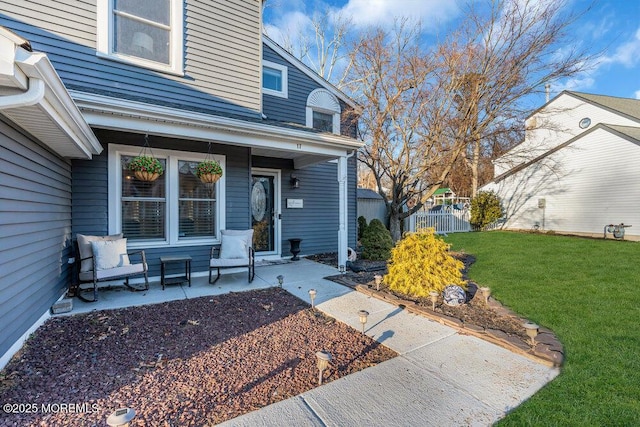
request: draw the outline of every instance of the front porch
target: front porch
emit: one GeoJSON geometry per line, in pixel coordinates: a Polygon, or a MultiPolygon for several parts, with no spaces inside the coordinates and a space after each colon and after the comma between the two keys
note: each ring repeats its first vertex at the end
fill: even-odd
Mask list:
{"type": "MultiPolygon", "coordinates": [[[[98,292],[98,301],[91,303],[85,302],[77,298],[73,298],[73,311],[60,315],[72,315],[82,313],[161,303],[178,300],[218,295],[234,292],[241,292],[278,286],[277,276],[282,275],[284,279],[283,287],[297,297],[309,302],[308,290],[324,283],[323,277],[338,274],[337,268],[307,260],[302,258],[300,261],[283,260],[279,261],[261,261],[256,263],[255,277],[252,283],[248,283],[246,268],[238,272],[223,274],[215,284],[209,284],[207,275],[192,275],[191,286],[186,283],[171,285],[167,285],[163,291],[159,278],[150,278],[150,286],[148,291],[134,292],[123,286],[114,286],[106,288],[100,288],[98,292]]],[[[330,292],[322,292],[319,288],[316,302],[320,303],[334,296],[343,287],[336,287],[332,286],[330,292]]],[[[349,288],[344,288],[344,292],[348,292],[349,288]]]]}

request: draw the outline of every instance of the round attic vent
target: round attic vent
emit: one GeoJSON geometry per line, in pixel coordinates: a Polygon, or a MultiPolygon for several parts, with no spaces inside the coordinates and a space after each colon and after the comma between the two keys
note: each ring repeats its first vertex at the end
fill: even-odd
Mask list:
{"type": "Polygon", "coordinates": [[[585,129],[589,127],[591,123],[591,119],[587,117],[584,118],[579,121],[579,126],[581,129],[585,129]]]}

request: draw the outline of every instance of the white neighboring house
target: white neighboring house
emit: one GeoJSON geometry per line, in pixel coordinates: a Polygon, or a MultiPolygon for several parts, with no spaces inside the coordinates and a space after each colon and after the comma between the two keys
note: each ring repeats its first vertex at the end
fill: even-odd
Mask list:
{"type": "Polygon", "coordinates": [[[634,226],[626,229],[625,239],[640,240],[640,100],[564,91],[527,118],[525,140],[494,162],[495,179],[481,189],[495,191],[500,197],[506,212],[503,229],[536,229],[581,235],[603,236],[605,225],[622,223],[634,226]]]}

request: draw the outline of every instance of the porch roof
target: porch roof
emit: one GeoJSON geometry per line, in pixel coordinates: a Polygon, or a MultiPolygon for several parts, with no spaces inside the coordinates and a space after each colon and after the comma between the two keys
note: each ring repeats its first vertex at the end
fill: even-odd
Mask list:
{"type": "Polygon", "coordinates": [[[61,156],[71,158],[88,158],[102,151],[102,147],[73,101],[57,73],[46,55],[42,53],[32,52],[29,42],[1,26],[0,29],[0,113],[31,134],[61,156]]]}
{"type": "Polygon", "coordinates": [[[276,126],[266,123],[185,110],[136,101],[119,99],[103,95],[71,90],[71,94],[89,124],[94,127],[107,129],[141,133],[149,133],[151,128],[154,135],[205,141],[211,141],[252,148],[252,154],[259,156],[292,159],[296,170],[313,164],[347,155],[362,146],[362,142],[349,137],[328,133],[320,133],[291,126],[276,126]]]}

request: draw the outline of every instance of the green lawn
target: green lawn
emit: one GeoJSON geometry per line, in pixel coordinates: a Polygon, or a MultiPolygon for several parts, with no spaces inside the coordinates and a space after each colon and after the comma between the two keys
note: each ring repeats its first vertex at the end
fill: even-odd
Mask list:
{"type": "Polygon", "coordinates": [[[482,285],[491,287],[493,296],[519,314],[554,331],[565,347],[565,362],[560,375],[543,389],[507,416],[500,425],[601,426],[640,426],[640,242],[589,239],[552,235],[498,232],[452,234],[445,238],[455,251],[464,251],[475,256],[477,260],[470,270],[470,279],[482,285]]]}

